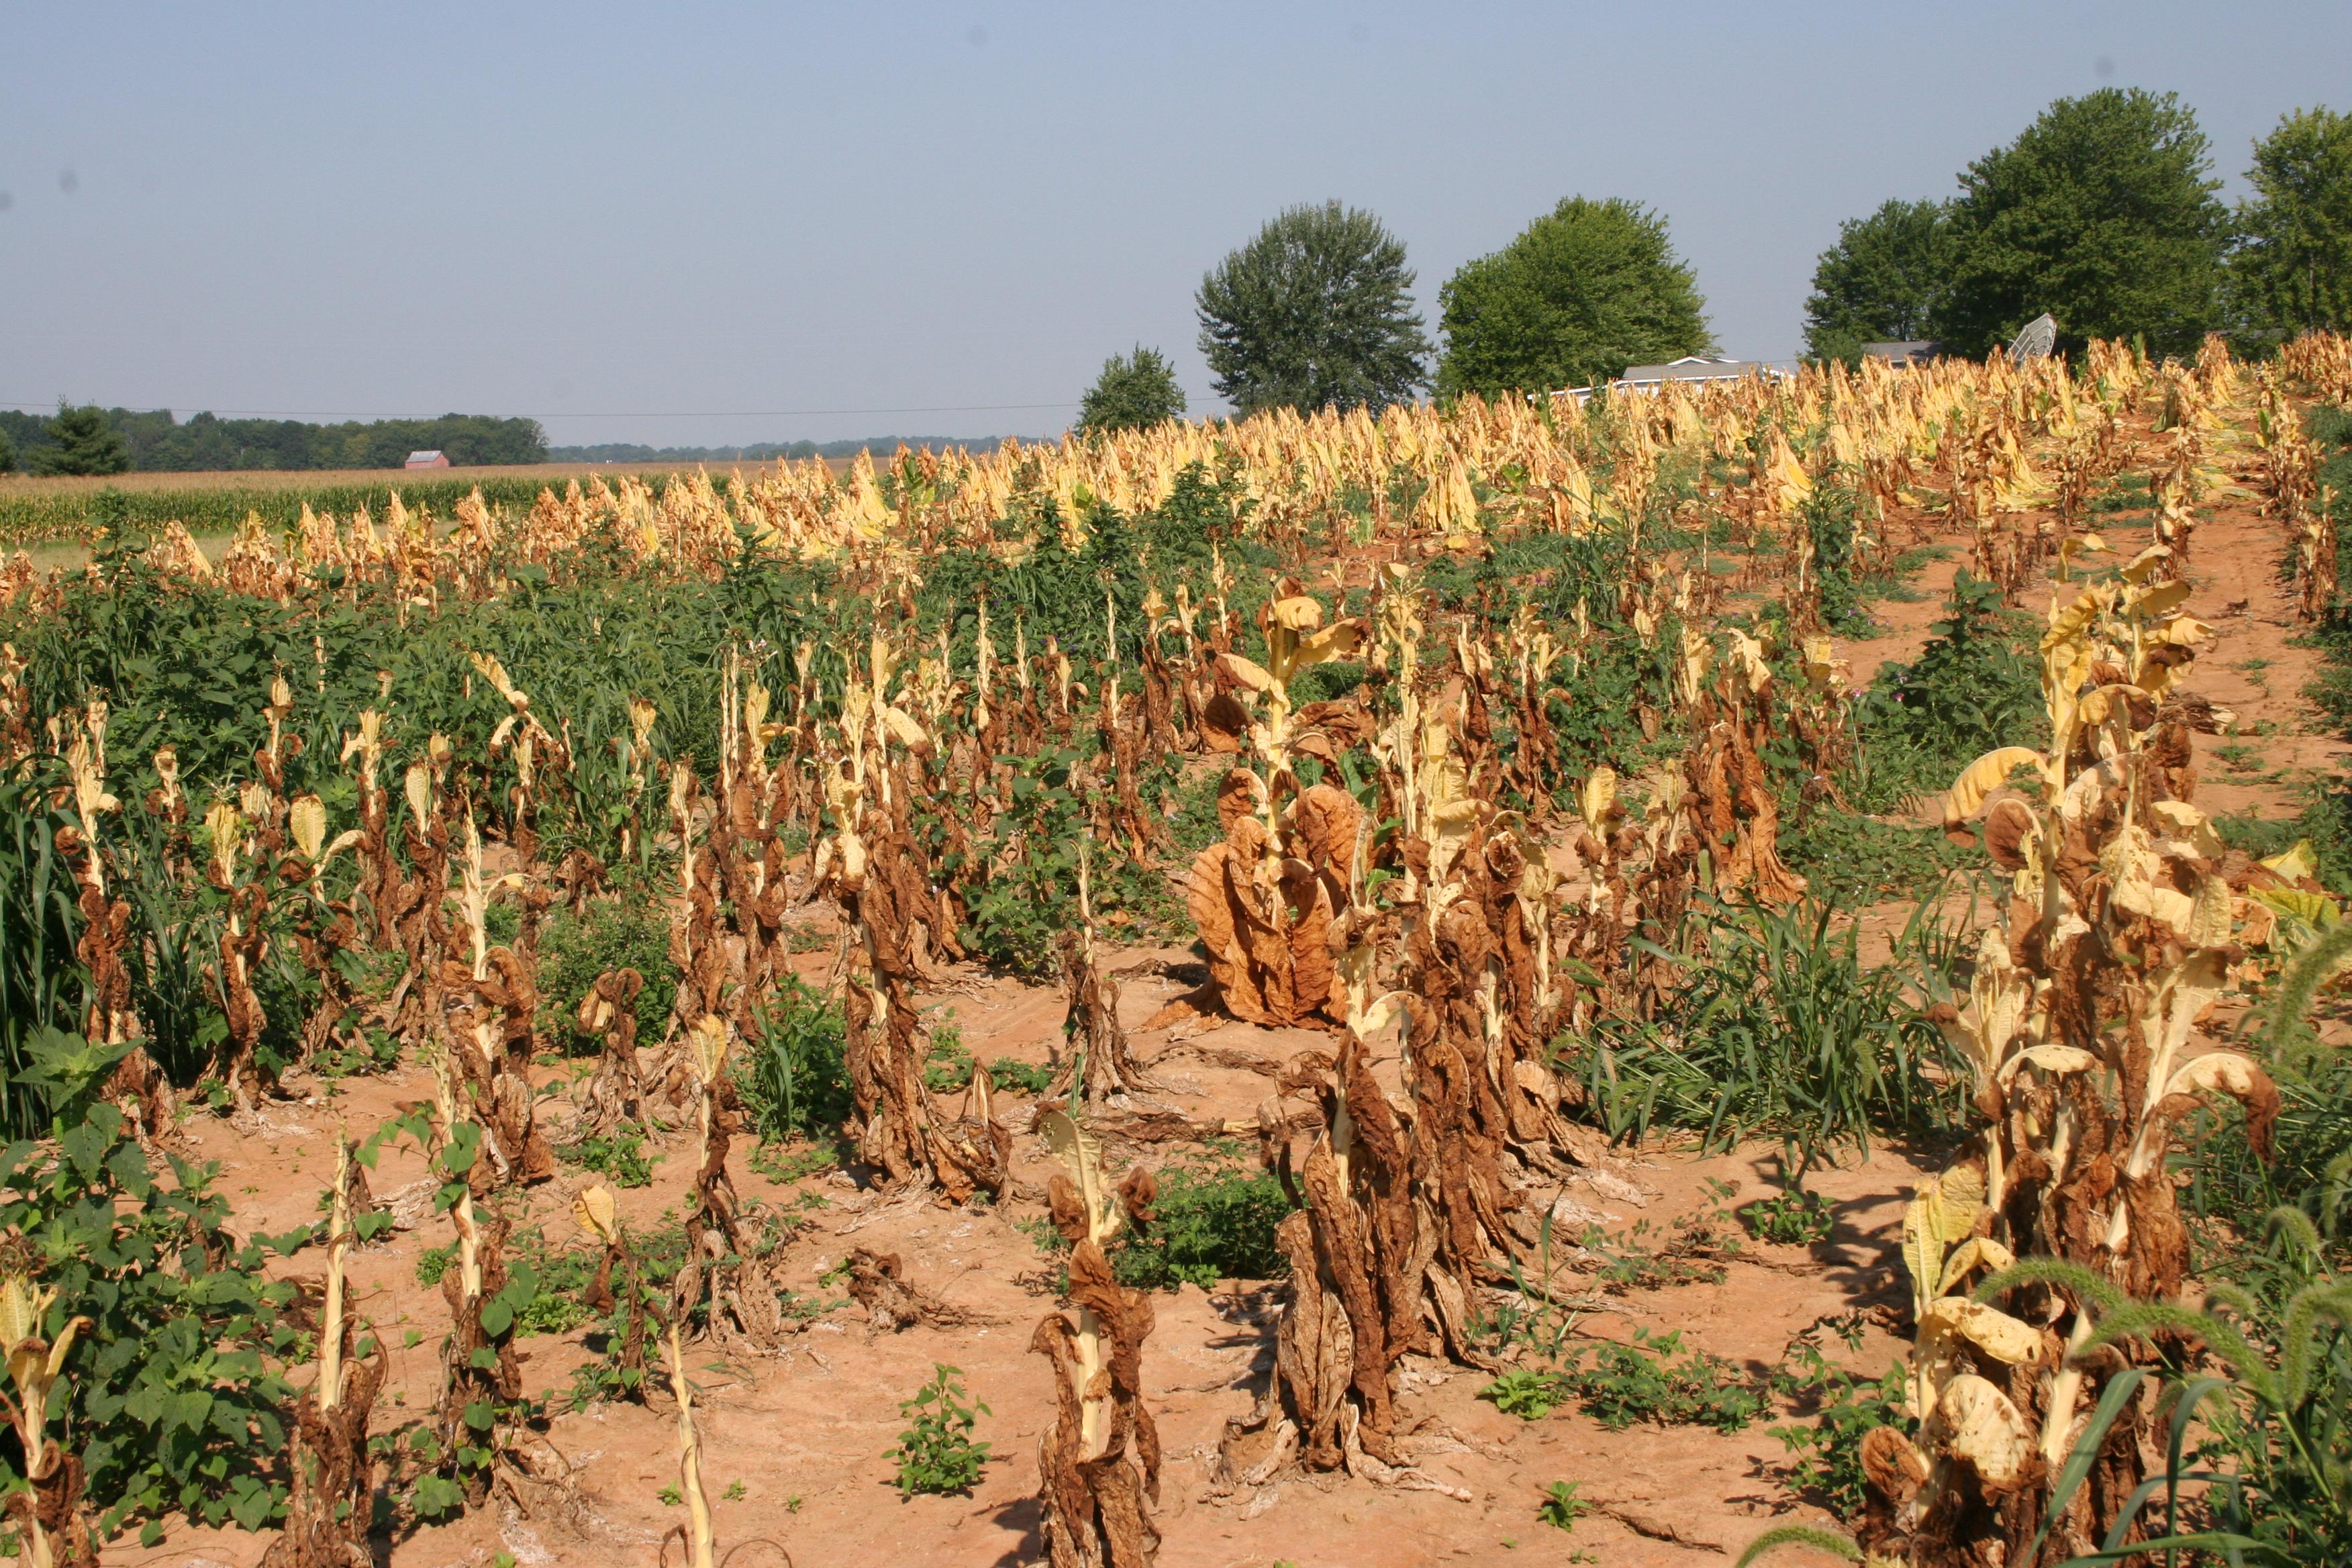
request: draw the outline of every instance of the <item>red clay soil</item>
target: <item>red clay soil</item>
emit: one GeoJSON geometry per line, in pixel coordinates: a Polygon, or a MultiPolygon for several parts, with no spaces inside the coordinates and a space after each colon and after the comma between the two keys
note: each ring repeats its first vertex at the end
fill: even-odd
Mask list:
{"type": "MultiPolygon", "coordinates": [[[[1015,1564],[1037,1559],[1034,1445],[1055,1405],[1049,1366],[1026,1347],[1051,1300],[1034,1278],[1053,1265],[1014,1221],[1035,1217],[1052,1165],[1038,1138],[1018,1140],[1013,1194],[1002,1208],[959,1211],[861,1189],[838,1172],[779,1187],[737,1159],[731,1172],[743,1194],[813,1221],[791,1245],[791,1289],[831,1300],[841,1291],[818,1279],[855,1246],[900,1254],[914,1282],[982,1321],[972,1327],[872,1335],[845,1299],[776,1357],[730,1364],[688,1348],[720,1548],[772,1539],[800,1564],[1015,1564]],[[977,1434],[993,1446],[984,1480],[971,1496],[898,1498],[887,1454],[904,1426],[897,1409],[940,1362],[961,1367],[966,1389],[991,1407],[977,1434]]],[[[1296,1479],[1219,1499],[1209,1485],[1224,1422],[1247,1412],[1270,1364],[1279,1288],[1233,1282],[1160,1294],[1144,1366],[1167,1457],[1159,1516],[1165,1568],[1292,1563],[1372,1568],[1488,1557],[1510,1545],[1528,1562],[1565,1562],[1580,1547],[1613,1564],[1675,1563],[1738,1549],[1771,1521],[1827,1517],[1792,1505],[1771,1479],[1783,1449],[1761,1420],[1741,1435],[1644,1426],[1612,1434],[1566,1406],[1531,1424],[1475,1398],[1486,1374],[1434,1361],[1410,1363],[1402,1405],[1433,1477],[1473,1493],[1471,1502],[1338,1478],[1296,1479]],[[1565,1534],[1536,1519],[1544,1489],[1563,1479],[1605,1508],[1565,1534]]],[[[1837,1205],[1836,1233],[1812,1250],[1744,1243],[1720,1280],[1594,1299],[1576,1335],[1623,1340],[1643,1326],[1760,1371],[1818,1320],[1904,1300],[1895,1245],[1907,1187],[1933,1164],[1881,1148],[1868,1161],[1822,1173],[1813,1184],[1837,1205]]],[[[580,1522],[478,1514],[394,1542],[394,1567],[490,1562],[502,1551],[520,1563],[654,1563],[661,1534],[685,1516],[658,1495],[677,1481],[674,1415],[665,1400],[654,1411],[617,1403],[556,1415],[549,1435],[577,1468],[580,1522]]],[[[241,1226],[277,1231],[310,1220],[329,1172],[335,1119],[362,1131],[430,1089],[422,1073],[347,1080],[334,1100],[272,1107],[259,1134],[200,1117],[184,1129],[195,1154],[218,1161],[241,1226]]],[[[384,1431],[432,1405],[446,1308],[414,1274],[420,1252],[446,1242],[446,1222],[426,1216],[416,1229],[352,1253],[352,1301],[392,1349],[375,1426],[384,1431]]],[[[1612,1233],[1645,1223],[1653,1246],[1684,1215],[1708,1214],[1770,1193],[1776,1152],[1762,1147],[1725,1157],[1644,1152],[1585,1184],[1536,1194],[1605,1215],[1612,1233]]],[[[1171,1045],[1143,1038],[1170,1088],[1164,1102],[1192,1116],[1251,1117],[1270,1080],[1202,1054],[1230,1049],[1269,1064],[1325,1037],[1227,1024],[1171,1045]]],[[[976,1056],[1045,1062],[1061,1026],[1059,994],[1003,979],[977,979],[926,1004],[951,1008],[976,1056]]],[[[118,1552],[123,1563],[256,1564],[269,1537],[175,1526],[158,1550],[118,1552]]],[[[647,1229],[682,1203],[692,1158],[682,1142],[665,1150],[652,1186],[619,1193],[625,1222],[647,1229]]],[[[571,1196],[594,1178],[570,1167],[513,1211],[561,1247],[575,1245],[571,1196]]],[[[556,1394],[588,1353],[580,1332],[527,1341],[528,1392],[556,1394]]],[[[1139,975],[1126,984],[1121,1011],[1131,1028],[1183,987],[1139,975]]],[[[387,1199],[425,1174],[415,1152],[387,1152],[372,1184],[387,1199]]],[[[1882,1372],[1901,1348],[1874,1325],[1854,1366],[1882,1372]]],[[[1025,1127],[1028,1102],[1005,1096],[1005,1120],[1025,1127]]],[[[1589,1279],[1564,1272],[1562,1289],[1591,1290],[1589,1279]]],[[[779,1561],[753,1546],[738,1562],[779,1561]]]]}
{"type": "MultiPolygon", "coordinates": [[[[1015,1222],[1036,1220],[1051,1168],[1042,1141],[1022,1131],[1004,1204],[960,1211],[861,1188],[839,1172],[778,1185],[751,1169],[739,1139],[732,1174],[743,1195],[808,1221],[789,1247],[788,1285],[799,1294],[839,1301],[774,1357],[730,1363],[689,1350],[719,1546],[745,1568],[791,1558],[803,1568],[1014,1565],[1038,1561],[1035,1442],[1055,1407],[1050,1367],[1027,1346],[1050,1299],[1051,1260],[1015,1222]],[[971,1496],[899,1498],[887,1455],[904,1425],[898,1408],[941,1362],[960,1368],[992,1454],[971,1496]],[[901,1255],[912,1281],[979,1320],[972,1327],[873,1335],[825,1272],[856,1246],[901,1255]]],[[[1527,1423],[1475,1398],[1486,1374],[1436,1362],[1408,1362],[1400,1407],[1429,1474],[1471,1500],[1336,1477],[1298,1478],[1220,1495],[1211,1484],[1220,1435],[1265,1385],[1280,1288],[1232,1282],[1160,1295],[1143,1375],[1167,1456],[1158,1514],[1163,1568],[1395,1568],[1450,1561],[1675,1565],[1723,1560],[1775,1522],[1833,1522],[1780,1486],[1781,1406],[1738,1435],[1648,1425],[1612,1434],[1570,1405],[1527,1423]],[[1538,1521],[1537,1504],[1555,1481],[1572,1481],[1598,1509],[1565,1533],[1538,1521]]],[[[1832,1239],[1810,1250],[1745,1243],[1719,1279],[1594,1298],[1573,1334],[1622,1340],[1647,1327],[1760,1373],[1801,1332],[1837,1314],[1875,1311],[1858,1353],[1825,1339],[1832,1357],[1864,1373],[1883,1373],[1903,1349],[1888,1333],[1907,1300],[1896,1247],[1903,1203],[1937,1152],[1881,1149],[1812,1179],[1836,1209],[1832,1239]]],[[[2296,779],[2336,769],[2344,752],[2296,695],[2315,668],[2277,574],[2279,529],[2232,503],[2198,530],[2191,552],[2192,609],[2216,626],[2193,685],[2238,715],[2239,736],[2200,738],[2203,803],[2212,811],[2291,812],[2296,779]]],[[[550,1436],[574,1468],[580,1507],[571,1521],[485,1510],[395,1541],[392,1568],[465,1563],[654,1563],[663,1534],[686,1516],[660,1495],[677,1481],[674,1412],[612,1403],[572,1415],[559,1398],[550,1436]]],[[[429,1089],[423,1074],[405,1070],[270,1110],[260,1134],[199,1115],[183,1129],[194,1153],[217,1161],[241,1228],[278,1231],[314,1218],[338,1118],[360,1135],[429,1089]]],[[[354,1303],[393,1349],[375,1428],[388,1431],[434,1403],[446,1307],[415,1275],[419,1253],[446,1241],[446,1222],[431,1216],[352,1256],[354,1303]]],[[[1533,1197],[1598,1213],[1617,1237],[1643,1225],[1655,1242],[1684,1216],[1706,1215],[1771,1193],[1777,1151],[1761,1146],[1715,1158],[1645,1150],[1590,1182],[1533,1197]]],[[[1138,1037],[1169,1086],[1162,1102],[1191,1116],[1252,1117],[1271,1079],[1233,1061],[1273,1065],[1324,1037],[1226,1024],[1186,1038],[1138,1037]]],[[[971,971],[925,1005],[953,1015],[976,1058],[1046,1062],[1061,1031],[1062,994],[971,971]]],[[[1918,574],[1919,601],[1875,605],[1886,633],[1841,647],[1861,685],[1883,660],[1916,655],[1966,548],[1952,539],[1950,554],[1918,574]]],[[[174,1525],[157,1550],[115,1543],[110,1563],[249,1568],[270,1537],[174,1525]]],[[[624,1218],[641,1231],[681,1211],[692,1158],[682,1141],[664,1148],[652,1186],[619,1194],[624,1218]]],[[[569,1206],[589,1175],[569,1166],[516,1209],[560,1247],[580,1246],[569,1206]]],[[[555,1395],[588,1353],[579,1332],[527,1341],[528,1392],[555,1395]]],[[[1127,980],[1120,1011],[1131,1031],[1183,986],[1148,972],[1127,980]]],[[[372,1182],[381,1196],[425,1178],[415,1152],[390,1152],[372,1182]]],[[[1114,1162],[1156,1164],[1180,1152],[1113,1146],[1114,1162]]],[[[1006,1095],[1003,1119],[1025,1131],[1030,1105],[1006,1095]]],[[[2112,533],[2126,556],[2146,540],[2143,524],[2112,533]]],[[[1129,952],[1114,967],[1185,954],[1129,952]]],[[[561,1138],[564,1100],[541,1102],[561,1138]]],[[[1569,1274],[1562,1288],[1590,1292],[1590,1277],[1569,1274]]]]}

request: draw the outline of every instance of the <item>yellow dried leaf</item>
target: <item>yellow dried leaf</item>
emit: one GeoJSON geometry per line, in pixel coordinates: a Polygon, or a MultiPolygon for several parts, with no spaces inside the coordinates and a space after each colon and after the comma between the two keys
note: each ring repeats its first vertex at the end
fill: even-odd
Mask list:
{"type": "Polygon", "coordinates": [[[1945,795],[1944,819],[1948,828],[1958,826],[1978,813],[1990,792],[2003,784],[2013,768],[2042,763],[2042,754],[2025,746],[2005,746],[1979,757],[1958,776],[1945,795]]]}
{"type": "MultiPolygon", "coordinates": [[[[2008,1364],[2021,1364],[2039,1358],[2043,1345],[2039,1330],[1989,1305],[1955,1294],[1937,1300],[1921,1317],[1922,1338],[1931,1333],[1963,1336],[1989,1354],[2008,1364]]],[[[1959,1270],[1950,1269],[1946,1278],[1955,1278],[1959,1270]]]]}
{"type": "Polygon", "coordinates": [[[1930,1190],[1925,1190],[1906,1206],[1903,1230],[1902,1258],[1914,1283],[1914,1296],[1920,1300],[1930,1300],[1940,1291],[1944,1245],[1937,1237],[1934,1212],[1935,1204],[1930,1190]]]}
{"type": "Polygon", "coordinates": [[[2324,928],[2336,923],[2342,917],[2336,901],[2327,895],[2294,889],[2248,889],[2248,897],[2270,910],[2300,920],[2312,926],[2324,928]]]}
{"type": "Polygon", "coordinates": [[[1944,1275],[1947,1283],[1957,1282],[1979,1267],[1996,1272],[2012,1267],[2016,1261],[2014,1256],[2005,1245],[1988,1237],[1971,1237],[1954,1251],[1945,1263],[1944,1275]]]}
{"type": "Polygon", "coordinates": [[[38,1335],[47,1311],[55,1300],[55,1289],[33,1290],[25,1278],[12,1275],[0,1284],[0,1347],[10,1347],[38,1335]]]}
{"type": "Polygon", "coordinates": [[[2000,1076],[2005,1079],[2013,1076],[2024,1067],[2031,1066],[2055,1076],[2060,1076],[2089,1070],[2098,1065],[2098,1058],[2090,1052],[2080,1047],[2060,1045],[2042,1045],[2028,1047],[2004,1066],[2000,1076]]]}
{"type": "Polygon", "coordinates": [[[297,846],[305,858],[316,862],[324,841],[327,816],[323,803],[316,795],[304,795],[292,802],[289,811],[288,826],[297,846]]]}
{"type": "Polygon", "coordinates": [[[1952,1456],[1970,1460],[1986,1481],[1997,1486],[2009,1485],[2021,1474],[2034,1452],[2032,1430],[2023,1415],[1999,1388],[1981,1377],[1963,1373],[1941,1390],[1935,1424],[1941,1441],[1933,1445],[1952,1456]]]}
{"type": "Polygon", "coordinates": [[[2267,1097],[2275,1098],[2276,1092],[2264,1072],[2249,1058],[2234,1051],[2220,1050],[2198,1057],[2177,1069],[2165,1085],[2164,1096],[2220,1092],[2243,1101],[2267,1097]]]}
{"type": "Polygon", "coordinates": [[[2316,867],[2310,841],[2306,838],[2299,841],[2289,850],[2282,854],[2263,858],[2259,863],[2290,882],[2298,882],[2314,876],[2316,867]]]}
{"type": "Polygon", "coordinates": [[[691,1033],[690,1042],[696,1065],[702,1082],[706,1089],[717,1083],[726,1062],[730,1043],[728,1027],[723,1018],[716,1015],[707,1015],[696,1024],[691,1033]]]}
{"type": "Polygon", "coordinates": [[[1217,656],[1217,667],[1227,675],[1253,691],[1265,691],[1276,684],[1273,676],[1261,666],[1241,656],[1230,653],[1222,653],[1217,656]]]}
{"type": "Polygon", "coordinates": [[[1580,793],[1580,810],[1586,826],[1596,835],[1603,833],[1605,824],[1615,806],[1618,794],[1618,776],[1612,768],[1604,765],[1595,769],[1587,778],[1580,793]]]}
{"type": "Polygon", "coordinates": [[[595,1184],[583,1190],[575,1198],[572,1207],[573,1216],[583,1228],[608,1245],[615,1241],[619,1234],[616,1201],[611,1191],[602,1184],[595,1184]]]}
{"type": "Polygon", "coordinates": [[[929,738],[919,723],[903,710],[894,706],[884,706],[880,711],[881,720],[891,735],[912,751],[921,752],[928,749],[931,743],[929,738]]]}
{"type": "Polygon", "coordinates": [[[1947,1244],[1960,1242],[1970,1235],[1983,1208],[1985,1192],[1982,1175],[1973,1165],[1958,1164],[1949,1167],[1939,1176],[1936,1191],[1937,1236],[1947,1244]]]}
{"type": "Polygon", "coordinates": [[[1299,670],[1330,659],[1347,658],[1360,646],[1363,629],[1360,621],[1346,620],[1301,639],[1286,662],[1293,676],[1299,670]]]}
{"type": "Polygon", "coordinates": [[[1269,615],[1276,625],[1293,631],[1309,631],[1320,626],[1322,618],[1322,606],[1318,601],[1308,595],[1297,595],[1274,600],[1269,607],[1269,615]]]}

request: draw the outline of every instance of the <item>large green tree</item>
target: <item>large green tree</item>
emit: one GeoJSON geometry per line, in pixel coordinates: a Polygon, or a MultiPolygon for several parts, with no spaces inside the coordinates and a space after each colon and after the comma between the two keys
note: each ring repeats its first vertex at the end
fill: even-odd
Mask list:
{"type": "Polygon", "coordinates": [[[1076,427],[1083,434],[1150,427],[1182,416],[1188,404],[1169,360],[1156,350],[1137,345],[1130,355],[1114,355],[1106,361],[1097,381],[1083,395],[1076,427]]]}
{"type": "Polygon", "coordinates": [[[120,474],[131,468],[131,458],[122,437],[110,424],[103,410],[95,405],[69,405],[60,402],[58,414],[46,424],[49,444],[33,454],[37,471],[52,475],[87,476],[120,474]]]}
{"type": "Polygon", "coordinates": [[[1272,406],[1381,408],[1406,399],[1425,384],[1429,345],[1409,292],[1415,275],[1406,267],[1404,247],[1374,215],[1334,202],[1287,208],[1205,276],[1195,299],[1202,348],[1216,391],[1244,415],[1272,406]]]}
{"type": "Polygon", "coordinates": [[[1853,359],[1867,342],[1916,340],[1924,336],[1944,290],[1949,266],[1949,226],[1944,203],[1890,199],[1868,216],[1843,222],[1837,243],[1820,256],[1806,308],[1806,350],[1812,357],[1853,359]]]}
{"type": "Polygon", "coordinates": [[[1448,343],[1438,378],[1440,394],[1533,392],[1595,384],[1620,375],[1630,365],[1712,351],[1714,345],[1693,271],[1675,252],[1664,216],[1623,198],[1594,199],[1566,198],[1501,249],[1465,263],[1441,289],[1441,321],[1448,343]]]}
{"type": "Polygon", "coordinates": [[[2143,335],[2152,350],[2185,355],[2218,321],[2217,292],[2229,216],[2216,195],[2206,136],[2173,94],[2109,89],[2053,103],[2014,142],[1971,163],[1952,208],[1952,278],[1949,291],[1930,322],[1936,337],[1966,352],[1990,350],[2045,310],[2056,318],[2062,346],[2075,347],[2090,338],[2143,335]]]}
{"type": "Polygon", "coordinates": [[[2352,325],[2352,117],[2319,108],[2289,114],[2256,148],[2248,177],[2256,195],[2239,207],[2237,242],[2229,262],[2229,296],[2239,325],[2256,333],[2285,335],[2320,328],[2342,331],[2352,325]]]}

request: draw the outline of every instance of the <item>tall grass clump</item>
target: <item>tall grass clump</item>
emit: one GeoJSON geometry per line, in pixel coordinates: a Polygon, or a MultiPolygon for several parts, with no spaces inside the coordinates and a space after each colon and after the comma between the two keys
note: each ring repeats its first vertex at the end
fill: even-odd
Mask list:
{"type": "MultiPolygon", "coordinates": [[[[1843,1143],[1866,1148],[1872,1134],[1941,1131],[1956,1126],[1964,1106],[1948,1048],[1909,996],[1898,967],[1863,965],[1857,927],[1824,904],[1809,901],[1787,909],[1718,903],[1705,907],[1705,952],[1657,952],[1681,967],[1685,977],[1655,1019],[1609,1021],[1587,1041],[1566,1044],[1561,1066],[1580,1081],[1594,1114],[1612,1136],[1638,1138],[1666,1126],[1699,1131],[1708,1148],[1727,1147],[1744,1136],[1764,1134],[1823,1150],[1843,1143]]],[[[1917,952],[1931,930],[1924,907],[1899,944],[1917,952]]]]}

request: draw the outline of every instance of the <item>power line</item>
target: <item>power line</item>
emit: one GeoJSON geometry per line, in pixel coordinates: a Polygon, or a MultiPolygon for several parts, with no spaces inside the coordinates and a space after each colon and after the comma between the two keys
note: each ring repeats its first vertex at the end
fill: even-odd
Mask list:
{"type": "MultiPolygon", "coordinates": [[[[977,412],[1032,411],[1076,407],[1079,405],[1074,401],[1007,405],[911,406],[908,407],[638,413],[556,413],[535,416],[542,419],[772,418],[977,412]]],[[[200,410],[220,416],[243,417],[427,419],[433,416],[376,411],[209,408],[200,410]]],[[[58,403],[53,400],[0,403],[0,407],[26,411],[55,408],[58,403]]],[[[172,407],[197,405],[174,404],[172,407]]]]}

